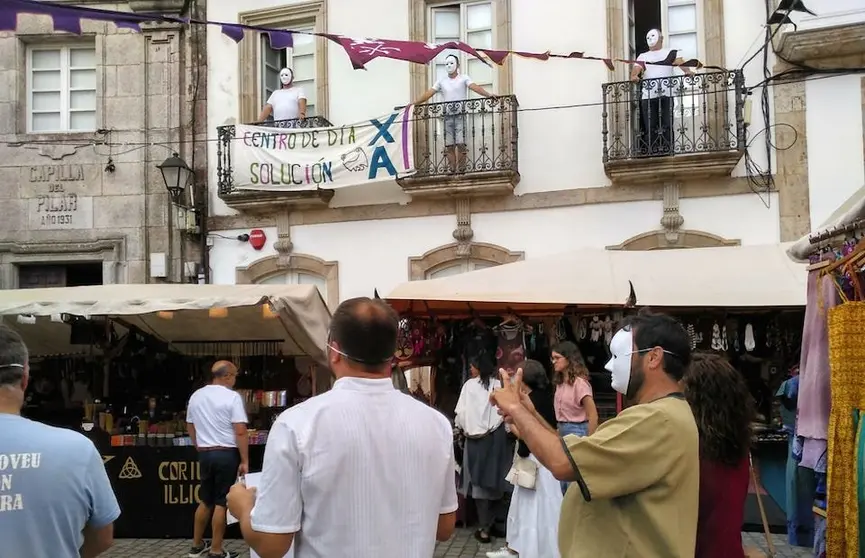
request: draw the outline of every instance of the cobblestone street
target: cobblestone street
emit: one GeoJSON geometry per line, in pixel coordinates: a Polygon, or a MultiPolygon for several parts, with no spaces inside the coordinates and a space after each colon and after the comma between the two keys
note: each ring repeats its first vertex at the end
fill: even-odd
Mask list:
{"type": "MultiPolygon", "coordinates": [[[[185,557],[191,541],[186,540],[129,539],[117,540],[111,551],[106,554],[106,558],[160,558],[185,557]]],[[[486,552],[497,548],[504,542],[498,542],[491,545],[480,545],[474,539],[470,530],[460,529],[450,541],[438,545],[434,558],[484,558],[486,552]]],[[[790,547],[785,542],[785,536],[775,535],[773,539],[775,544],[777,558],[805,558],[812,555],[811,549],[790,547]]],[[[745,544],[765,549],[765,540],[762,534],[743,533],[745,544]]],[[[249,557],[245,544],[238,541],[232,541],[227,544],[227,549],[240,552],[243,558],[249,557]]]]}

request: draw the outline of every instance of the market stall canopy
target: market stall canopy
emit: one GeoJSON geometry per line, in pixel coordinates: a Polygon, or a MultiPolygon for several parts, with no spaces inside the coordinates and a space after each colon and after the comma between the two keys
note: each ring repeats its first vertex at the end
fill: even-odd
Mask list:
{"type": "Polygon", "coordinates": [[[807,262],[809,257],[817,248],[810,240],[812,236],[817,236],[828,232],[833,229],[839,229],[865,219],[865,185],[858,190],[837,209],[830,216],[824,223],[792,244],[788,250],[789,257],[797,262],[807,262]]]}
{"type": "Polygon", "coordinates": [[[38,289],[0,290],[0,319],[21,333],[33,356],[85,353],[91,350],[85,346],[71,344],[68,316],[94,317],[108,317],[122,326],[132,327],[165,342],[182,353],[184,345],[212,342],[246,342],[283,340],[283,354],[290,356],[306,355],[325,363],[326,338],[331,315],[316,287],[311,285],[239,285],[125,284],[97,286],[38,289]]]}
{"type": "Polygon", "coordinates": [[[634,287],[638,306],[650,306],[658,308],[716,308],[799,307],[805,305],[806,287],[805,266],[790,261],[786,254],[788,244],[731,247],[634,251],[585,249],[559,255],[521,261],[444,278],[403,283],[385,298],[398,311],[404,314],[447,316],[468,316],[475,314],[512,312],[523,315],[557,313],[572,307],[599,308],[622,307],[630,293],[629,281],[634,287]]]}

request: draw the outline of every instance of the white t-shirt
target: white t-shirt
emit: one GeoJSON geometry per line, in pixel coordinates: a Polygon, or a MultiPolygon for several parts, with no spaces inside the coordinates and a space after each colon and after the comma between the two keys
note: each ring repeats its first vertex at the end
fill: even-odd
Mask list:
{"type": "Polygon", "coordinates": [[[279,89],[273,92],[267,100],[267,104],[271,106],[273,110],[273,119],[277,121],[295,119],[300,117],[299,103],[300,99],[307,99],[302,88],[293,86],[287,89],[279,89]]]}
{"type": "Polygon", "coordinates": [[[187,411],[187,421],[195,426],[197,447],[223,447],[230,448],[237,447],[233,425],[248,422],[243,400],[238,393],[224,386],[218,385],[207,385],[194,392],[190,399],[187,411]]]}
{"type": "Polygon", "coordinates": [[[341,378],[335,382],[331,390],[293,407],[280,415],[270,431],[266,447],[262,474],[251,519],[253,530],[280,534],[295,533],[294,545],[296,558],[333,558],[339,556],[358,558],[428,558],[434,554],[438,516],[458,509],[452,427],[442,413],[393,388],[392,378],[380,379],[341,378]]]}
{"type": "Polygon", "coordinates": [[[468,99],[468,86],[474,83],[469,76],[462,74],[458,74],[453,78],[446,76],[440,79],[434,84],[433,89],[437,92],[441,94],[444,102],[464,101],[468,99]]]}
{"type": "Polygon", "coordinates": [[[490,381],[489,388],[485,388],[479,378],[470,378],[463,386],[455,410],[455,423],[467,436],[474,437],[481,436],[497,428],[502,422],[502,418],[490,402],[490,394],[496,389],[501,388],[501,382],[493,377],[490,381]]]}
{"type": "MultiPolygon", "coordinates": [[[[672,90],[671,85],[661,82],[643,82],[642,99],[656,98],[660,96],[672,96],[672,90]]],[[[645,69],[642,75],[642,80],[670,78],[675,75],[675,68],[671,66],[652,64],[646,64],[645,69]]],[[[662,48],[658,50],[641,53],[637,58],[638,61],[653,63],[665,61],[669,55],[671,50],[667,48],[662,48]]]]}

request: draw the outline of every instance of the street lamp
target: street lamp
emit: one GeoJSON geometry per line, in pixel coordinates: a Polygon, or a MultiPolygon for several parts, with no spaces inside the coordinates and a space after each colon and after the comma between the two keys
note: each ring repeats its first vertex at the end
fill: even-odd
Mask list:
{"type": "Polygon", "coordinates": [[[161,171],[166,188],[175,203],[179,203],[184,192],[193,174],[192,170],[184,160],[180,158],[178,153],[174,153],[171,157],[167,158],[163,163],[157,166],[161,171]]]}

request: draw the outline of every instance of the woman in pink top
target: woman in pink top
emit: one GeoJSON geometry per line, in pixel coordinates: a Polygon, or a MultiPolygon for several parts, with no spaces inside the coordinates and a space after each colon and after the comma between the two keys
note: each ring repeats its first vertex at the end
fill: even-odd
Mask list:
{"type": "MultiPolygon", "coordinates": [[[[554,405],[559,434],[563,436],[570,434],[584,436],[592,434],[598,426],[598,414],[593,398],[593,393],[589,378],[589,374],[578,347],[572,342],[566,341],[557,344],[552,348],[551,359],[554,370],[553,383],[556,387],[554,401],[554,405]]],[[[569,483],[562,482],[563,493],[567,490],[569,483]]]]}

